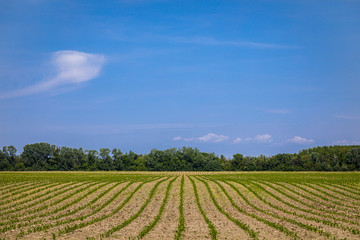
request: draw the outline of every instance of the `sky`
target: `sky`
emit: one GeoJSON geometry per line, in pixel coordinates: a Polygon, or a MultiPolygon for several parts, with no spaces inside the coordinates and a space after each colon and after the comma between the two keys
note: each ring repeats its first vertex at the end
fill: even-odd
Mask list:
{"type": "Polygon", "coordinates": [[[360,145],[360,1],[356,0],[273,0],[216,1],[118,0],[101,1],[81,0],[13,0],[0,2],[0,146],[14,145],[20,153],[24,145],[39,142],[47,142],[54,145],[89,149],[118,148],[125,152],[147,153],[152,149],[191,147],[229,157],[236,153],[253,156],[297,152],[302,149],[326,145],[360,145]]]}

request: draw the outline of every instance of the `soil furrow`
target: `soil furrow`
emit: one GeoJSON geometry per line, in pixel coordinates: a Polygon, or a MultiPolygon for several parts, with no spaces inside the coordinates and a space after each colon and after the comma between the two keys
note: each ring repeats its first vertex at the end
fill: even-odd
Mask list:
{"type": "Polygon", "coordinates": [[[204,211],[210,220],[214,225],[218,232],[218,239],[252,239],[250,235],[246,231],[242,229],[233,222],[231,221],[224,215],[218,210],[212,201],[208,191],[207,190],[205,184],[196,179],[194,179],[197,188],[200,202],[204,211]]]}
{"type": "Polygon", "coordinates": [[[181,178],[179,177],[173,184],[169,197],[168,202],[164,209],[163,215],[158,223],[155,228],[148,233],[143,239],[170,239],[174,238],[175,232],[177,227],[178,221],[176,221],[179,217],[179,211],[177,211],[179,204],[180,184],[181,178]]]}
{"type": "Polygon", "coordinates": [[[207,224],[204,220],[197,206],[195,197],[194,190],[187,175],[184,180],[184,213],[185,229],[183,239],[190,239],[188,240],[194,239],[194,240],[210,238],[209,232],[207,224]]]}

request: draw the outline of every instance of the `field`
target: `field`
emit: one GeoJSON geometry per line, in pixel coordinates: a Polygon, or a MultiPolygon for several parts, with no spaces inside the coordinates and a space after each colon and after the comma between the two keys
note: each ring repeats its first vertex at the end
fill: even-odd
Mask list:
{"type": "Polygon", "coordinates": [[[209,173],[203,172],[175,172],[171,173],[129,172],[1,172],[0,177],[0,239],[186,239],[360,239],[360,173],[282,172],[209,173]]]}

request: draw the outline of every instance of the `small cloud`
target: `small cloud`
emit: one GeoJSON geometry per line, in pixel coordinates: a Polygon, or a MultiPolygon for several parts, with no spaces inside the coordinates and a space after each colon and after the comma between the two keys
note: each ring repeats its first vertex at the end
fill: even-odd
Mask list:
{"type": "Polygon", "coordinates": [[[354,120],[360,120],[360,116],[356,115],[343,115],[335,114],[334,116],[337,118],[341,119],[354,120]]]}
{"type": "Polygon", "coordinates": [[[312,143],[315,141],[312,139],[308,139],[298,136],[296,136],[292,138],[287,140],[287,142],[288,142],[299,144],[303,144],[312,143]]]}
{"type": "Polygon", "coordinates": [[[345,145],[349,144],[349,141],[344,139],[345,140],[341,140],[334,142],[334,145],[345,145]]]}
{"type": "Polygon", "coordinates": [[[198,138],[199,141],[204,142],[214,142],[219,143],[217,142],[222,142],[228,139],[228,136],[213,134],[215,133],[210,133],[208,134],[198,138]]]}
{"type": "Polygon", "coordinates": [[[241,138],[237,138],[233,140],[233,143],[239,143],[243,142],[243,139],[241,138]]]}
{"type": "Polygon", "coordinates": [[[256,135],[255,139],[254,137],[253,140],[254,141],[256,142],[269,143],[273,141],[272,139],[272,136],[268,134],[264,134],[262,135],[256,135]]]}
{"type": "Polygon", "coordinates": [[[0,93],[0,99],[12,98],[29,95],[35,94],[48,91],[57,88],[61,86],[66,86],[78,84],[88,81],[98,76],[103,65],[105,61],[105,56],[98,54],[93,54],[75,51],[60,51],[53,53],[51,62],[54,67],[56,71],[56,75],[50,79],[46,81],[35,84],[35,85],[16,90],[6,93],[0,93]]]}
{"type": "Polygon", "coordinates": [[[271,143],[273,140],[271,135],[269,134],[259,134],[252,138],[249,137],[244,140],[240,138],[237,138],[232,142],[236,143],[247,142],[264,143],[271,143]]]}
{"type": "Polygon", "coordinates": [[[181,140],[186,141],[203,142],[210,142],[217,143],[222,142],[228,140],[229,137],[224,135],[218,135],[213,133],[209,133],[205,135],[200,137],[192,137],[190,138],[176,137],[172,139],[176,141],[181,140]]]}

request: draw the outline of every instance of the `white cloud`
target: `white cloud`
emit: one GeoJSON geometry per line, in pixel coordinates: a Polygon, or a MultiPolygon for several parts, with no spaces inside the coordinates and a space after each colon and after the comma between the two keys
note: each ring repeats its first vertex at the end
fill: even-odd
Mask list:
{"type": "Polygon", "coordinates": [[[209,133],[205,135],[200,137],[192,137],[190,138],[176,137],[172,139],[176,141],[181,140],[186,141],[203,142],[208,142],[219,143],[228,140],[229,137],[224,135],[218,135],[213,133],[209,133]]]}
{"type": "Polygon", "coordinates": [[[256,135],[255,139],[254,137],[253,140],[253,141],[258,142],[265,143],[269,143],[273,141],[272,136],[268,134],[265,134],[261,135],[256,135]]]}
{"type": "Polygon", "coordinates": [[[238,137],[239,138],[234,139],[233,142],[234,143],[239,143],[243,142],[243,139],[238,137]]]}
{"type": "Polygon", "coordinates": [[[271,135],[269,134],[259,134],[252,138],[250,137],[243,139],[238,137],[233,140],[233,143],[247,143],[251,142],[256,143],[271,143],[273,140],[271,135]]]}
{"type": "Polygon", "coordinates": [[[5,93],[0,93],[0,99],[11,98],[35,94],[48,91],[56,88],[62,86],[78,84],[88,81],[98,76],[103,65],[105,61],[105,56],[98,54],[93,54],[75,51],[60,51],[53,53],[51,62],[54,67],[56,71],[56,75],[50,79],[46,81],[35,84],[35,85],[5,93]]]}
{"type": "Polygon", "coordinates": [[[289,142],[299,144],[303,144],[312,143],[315,141],[312,139],[308,139],[298,136],[294,136],[293,138],[286,140],[289,142]]]}
{"type": "Polygon", "coordinates": [[[214,142],[219,143],[217,142],[222,142],[228,139],[228,136],[213,134],[215,133],[210,133],[208,134],[198,138],[199,141],[204,142],[214,142]]]}

